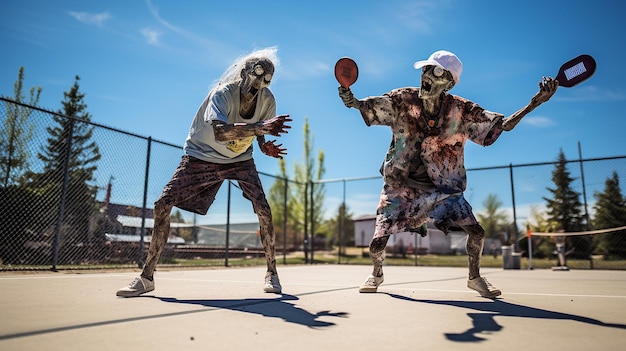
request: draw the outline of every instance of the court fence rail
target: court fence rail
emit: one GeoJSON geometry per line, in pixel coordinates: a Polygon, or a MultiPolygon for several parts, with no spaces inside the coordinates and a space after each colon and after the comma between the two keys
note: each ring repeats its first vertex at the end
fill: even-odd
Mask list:
{"type": "MultiPolygon", "coordinates": [[[[154,221],[152,207],[183,155],[181,146],[25,104],[0,96],[0,270],[44,270],[140,267],[145,259],[154,221]]],[[[558,161],[467,169],[469,187],[465,194],[477,213],[482,213],[487,196],[496,195],[508,225],[489,235],[484,254],[513,255],[512,263],[498,262],[505,268],[520,268],[515,258],[524,257],[524,268],[545,259],[558,266],[564,256],[571,262],[584,262],[576,268],[626,269],[626,229],[602,231],[594,227],[598,198],[611,178],[623,179],[626,172],[626,156],[582,159],[579,146],[579,158],[565,161],[572,180],[570,186],[580,199],[580,220],[586,230],[600,231],[585,235],[562,235],[526,236],[526,227],[538,226],[548,198],[555,187],[552,177],[558,161]]],[[[259,171],[267,195],[276,184],[285,189],[271,201],[275,215],[277,262],[318,263],[329,253],[335,253],[336,263],[367,263],[367,244],[373,233],[374,214],[382,184],[380,176],[309,181],[305,184],[259,171]],[[296,187],[305,187],[304,210],[290,213],[290,193],[296,187]],[[358,256],[346,250],[357,247],[358,256]],[[325,196],[312,196],[319,191],[325,196]]],[[[255,215],[249,202],[244,199],[235,183],[228,182],[221,189],[208,214],[203,216],[177,209],[172,212],[171,234],[160,264],[178,266],[229,265],[237,261],[265,264],[255,215]]],[[[389,263],[428,264],[427,256],[444,257],[457,255],[464,250],[456,236],[444,236],[443,245],[433,229],[426,238],[390,241],[388,248],[389,263]]],[[[624,194],[617,194],[617,207],[611,228],[626,226],[624,194]]]]}

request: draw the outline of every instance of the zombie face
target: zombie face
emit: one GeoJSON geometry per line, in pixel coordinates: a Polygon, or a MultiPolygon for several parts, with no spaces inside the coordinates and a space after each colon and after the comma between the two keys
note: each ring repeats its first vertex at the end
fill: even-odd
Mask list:
{"type": "Polygon", "coordinates": [[[422,99],[430,99],[439,97],[443,92],[451,89],[454,85],[454,81],[451,73],[448,71],[438,66],[432,65],[427,65],[422,68],[421,81],[421,87],[419,93],[419,97],[422,99]]]}
{"type": "Polygon", "coordinates": [[[241,89],[242,93],[246,93],[255,96],[261,89],[269,86],[274,73],[274,66],[272,62],[266,59],[255,60],[247,61],[245,68],[241,70],[242,82],[241,89]]]}

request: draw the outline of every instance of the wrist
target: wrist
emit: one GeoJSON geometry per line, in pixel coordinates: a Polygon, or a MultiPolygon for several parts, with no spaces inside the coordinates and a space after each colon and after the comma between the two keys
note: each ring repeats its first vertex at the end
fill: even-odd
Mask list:
{"type": "Polygon", "coordinates": [[[254,132],[255,136],[263,136],[265,133],[263,129],[264,125],[262,121],[260,121],[258,122],[253,124],[254,132]]]}

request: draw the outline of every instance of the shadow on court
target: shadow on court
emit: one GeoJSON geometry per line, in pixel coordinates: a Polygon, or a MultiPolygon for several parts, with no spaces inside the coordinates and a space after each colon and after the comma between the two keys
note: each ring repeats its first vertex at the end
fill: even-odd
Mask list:
{"type": "Polygon", "coordinates": [[[154,297],[164,302],[180,304],[187,304],[203,306],[212,309],[223,309],[260,315],[266,317],[279,318],[286,322],[298,324],[313,328],[320,328],[334,326],[336,323],[320,321],[319,317],[338,317],[342,318],[347,316],[348,312],[331,312],[327,310],[314,313],[304,310],[287,301],[296,301],[300,299],[292,295],[282,294],[282,296],[274,299],[262,299],[258,298],[244,299],[194,299],[190,300],[184,299],[180,300],[176,298],[168,297],[154,297]]]}
{"type": "Polygon", "coordinates": [[[115,296],[115,291],[135,276],[136,272],[5,274],[0,276],[0,310],[3,318],[0,324],[0,350],[72,351],[77,350],[104,351],[129,349],[148,350],[252,350],[262,347],[287,350],[295,347],[302,351],[347,350],[372,351],[381,350],[458,350],[460,346],[508,350],[524,350],[538,342],[565,350],[622,350],[626,344],[626,271],[574,270],[562,275],[546,270],[523,270],[483,269],[504,290],[503,297],[495,300],[480,298],[475,292],[465,288],[467,268],[387,266],[385,271],[390,277],[377,294],[359,294],[357,284],[368,267],[353,265],[293,266],[281,267],[281,278],[285,294],[263,294],[259,279],[265,272],[265,267],[175,270],[160,270],[158,290],[139,297],[127,299],[115,296]]]}
{"type": "Polygon", "coordinates": [[[479,342],[487,339],[478,336],[477,334],[498,332],[504,328],[495,321],[494,317],[506,317],[529,318],[560,321],[567,320],[598,326],[621,329],[626,329],[626,325],[622,324],[605,323],[596,319],[590,318],[583,316],[524,306],[508,302],[498,299],[481,302],[474,301],[440,300],[416,299],[401,295],[390,293],[384,293],[393,298],[411,302],[448,306],[478,311],[480,313],[467,313],[467,316],[471,319],[473,327],[461,333],[445,333],[446,338],[451,341],[460,342],[479,342]]]}

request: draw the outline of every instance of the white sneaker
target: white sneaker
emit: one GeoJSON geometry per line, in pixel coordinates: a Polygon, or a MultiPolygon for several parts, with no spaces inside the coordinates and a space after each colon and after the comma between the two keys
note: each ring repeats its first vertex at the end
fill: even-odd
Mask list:
{"type": "Polygon", "coordinates": [[[273,274],[270,272],[268,272],[265,277],[265,279],[264,292],[269,293],[275,293],[279,294],[282,292],[282,288],[277,274],[273,274]]]}
{"type": "Polygon", "coordinates": [[[380,277],[374,277],[373,275],[369,275],[366,280],[359,288],[359,292],[362,293],[373,293],[377,292],[377,287],[381,284],[382,284],[384,280],[384,276],[381,275],[380,277]]]}
{"type": "Polygon", "coordinates": [[[137,277],[127,286],[118,290],[116,294],[117,296],[126,297],[136,297],[147,292],[153,291],[155,286],[154,281],[151,281],[143,277],[137,277]]]}
{"type": "Polygon", "coordinates": [[[468,288],[472,289],[480,293],[482,297],[490,298],[494,298],[501,295],[501,291],[489,283],[486,278],[478,277],[473,279],[469,279],[467,284],[468,288]]]}

